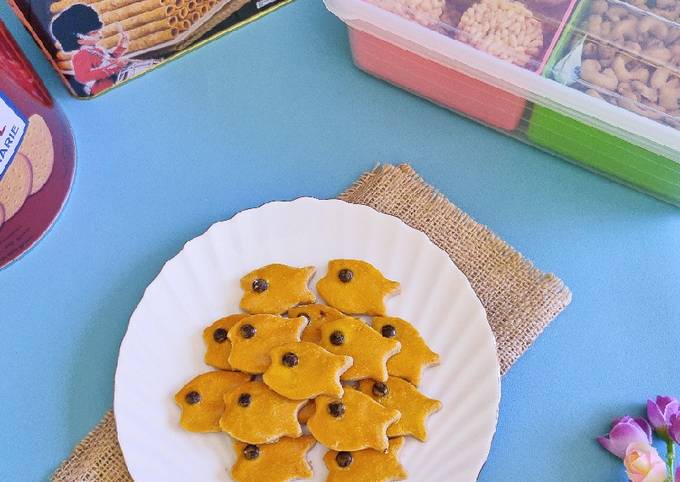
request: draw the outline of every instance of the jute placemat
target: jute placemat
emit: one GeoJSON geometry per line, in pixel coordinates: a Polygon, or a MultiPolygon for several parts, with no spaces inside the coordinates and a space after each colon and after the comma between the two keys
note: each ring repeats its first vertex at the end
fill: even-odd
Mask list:
{"type": "MultiPolygon", "coordinates": [[[[486,309],[489,322],[496,336],[502,374],[523,354],[555,316],[559,314],[571,301],[571,291],[554,275],[541,272],[486,227],[476,222],[421,179],[409,165],[382,165],[363,176],[339,197],[345,201],[367,205],[381,212],[399,217],[407,224],[424,232],[437,245],[449,254],[455,263],[465,274],[486,309]]],[[[80,442],[71,455],[53,475],[53,482],[122,482],[132,480],[127,471],[117,438],[113,414],[110,410],[96,427],[80,442]]]]}

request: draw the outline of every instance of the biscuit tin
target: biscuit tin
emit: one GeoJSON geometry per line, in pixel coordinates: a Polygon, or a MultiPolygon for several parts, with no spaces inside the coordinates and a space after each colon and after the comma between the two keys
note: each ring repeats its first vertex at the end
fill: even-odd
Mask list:
{"type": "Polygon", "coordinates": [[[93,97],[142,74],[188,51],[254,20],[292,0],[29,0],[7,0],[33,36],[72,94],[82,98],[93,97]]]}
{"type": "Polygon", "coordinates": [[[0,268],[4,267],[27,251],[42,237],[55,221],[66,201],[73,181],[75,164],[75,147],[69,125],[40,79],[2,22],[0,22],[0,62],[2,69],[0,76],[0,268]]]}

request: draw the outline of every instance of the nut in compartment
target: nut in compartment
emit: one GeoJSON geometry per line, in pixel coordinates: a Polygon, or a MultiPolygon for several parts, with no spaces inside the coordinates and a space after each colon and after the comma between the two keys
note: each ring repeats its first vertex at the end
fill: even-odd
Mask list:
{"type": "Polygon", "coordinates": [[[576,0],[366,0],[366,1],[405,18],[413,20],[426,27],[463,42],[497,57],[523,67],[536,71],[540,70],[548,56],[554,40],[559,36],[576,0]]]}
{"type": "Polygon", "coordinates": [[[456,37],[460,40],[501,59],[510,61],[521,66],[527,66],[540,52],[544,43],[542,27],[541,23],[525,5],[515,0],[482,0],[466,10],[460,20],[456,37]]]}
{"type": "MultiPolygon", "coordinates": [[[[627,3],[615,0],[595,0],[590,5],[586,14],[579,25],[580,35],[575,37],[568,57],[580,50],[580,66],[577,70],[578,76],[569,83],[588,94],[643,116],[680,129],[680,25],[668,20],[668,15],[661,16],[661,10],[668,14],[674,9],[666,8],[672,3],[674,8],[680,8],[680,2],[674,0],[670,3],[663,0],[631,1],[627,3]]],[[[557,70],[556,77],[564,73],[557,70]]]]}
{"type": "Polygon", "coordinates": [[[436,28],[440,22],[440,18],[443,14],[446,0],[366,0],[385,10],[386,10],[405,18],[414,20],[424,26],[431,28],[436,28]]]}

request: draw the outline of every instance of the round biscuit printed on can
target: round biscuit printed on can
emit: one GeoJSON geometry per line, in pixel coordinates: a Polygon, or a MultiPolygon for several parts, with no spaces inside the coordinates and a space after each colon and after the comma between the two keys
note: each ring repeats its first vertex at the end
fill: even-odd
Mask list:
{"type": "Polygon", "coordinates": [[[19,148],[19,152],[28,158],[32,168],[33,176],[30,194],[34,194],[42,188],[49,178],[53,169],[54,161],[54,151],[52,135],[50,130],[42,116],[34,114],[29,117],[27,129],[22,142],[19,148]]]}
{"type": "Polygon", "coordinates": [[[20,210],[30,193],[32,182],[32,170],[30,162],[24,155],[17,153],[15,157],[0,181],[0,204],[4,208],[5,222],[10,219],[20,210]]]}

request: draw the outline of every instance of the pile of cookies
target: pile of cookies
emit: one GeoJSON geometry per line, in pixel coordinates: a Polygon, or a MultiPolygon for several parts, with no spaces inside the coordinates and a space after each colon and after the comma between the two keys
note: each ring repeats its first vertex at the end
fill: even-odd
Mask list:
{"type": "Polygon", "coordinates": [[[316,269],[273,264],[255,270],[241,278],[242,297],[240,307],[245,312],[221,318],[205,329],[203,335],[206,346],[205,362],[218,370],[199,375],[184,386],[174,397],[181,409],[180,426],[191,432],[224,432],[233,438],[237,459],[231,470],[232,478],[239,482],[281,482],[309,478],[313,475],[306,453],[318,442],[329,449],[323,459],[329,472],[327,481],[402,481],[408,476],[397,457],[407,435],[424,442],[427,438],[426,418],[441,408],[441,403],[425,396],[417,389],[424,368],[439,363],[439,356],[431,350],[415,328],[405,320],[386,316],[384,299],[399,290],[399,283],[387,279],[371,264],[361,260],[337,259],[328,262],[328,272],[317,284],[317,290],[327,304],[316,304],[316,297],[307,286],[316,269]],[[371,315],[371,322],[367,323],[351,315],[371,315]]]}
{"type": "Polygon", "coordinates": [[[48,180],[52,172],[55,158],[54,153],[53,141],[50,129],[42,116],[33,113],[28,119],[26,130],[16,155],[11,163],[4,173],[0,172],[0,227],[7,221],[17,214],[29,197],[41,190],[48,180]]]}

